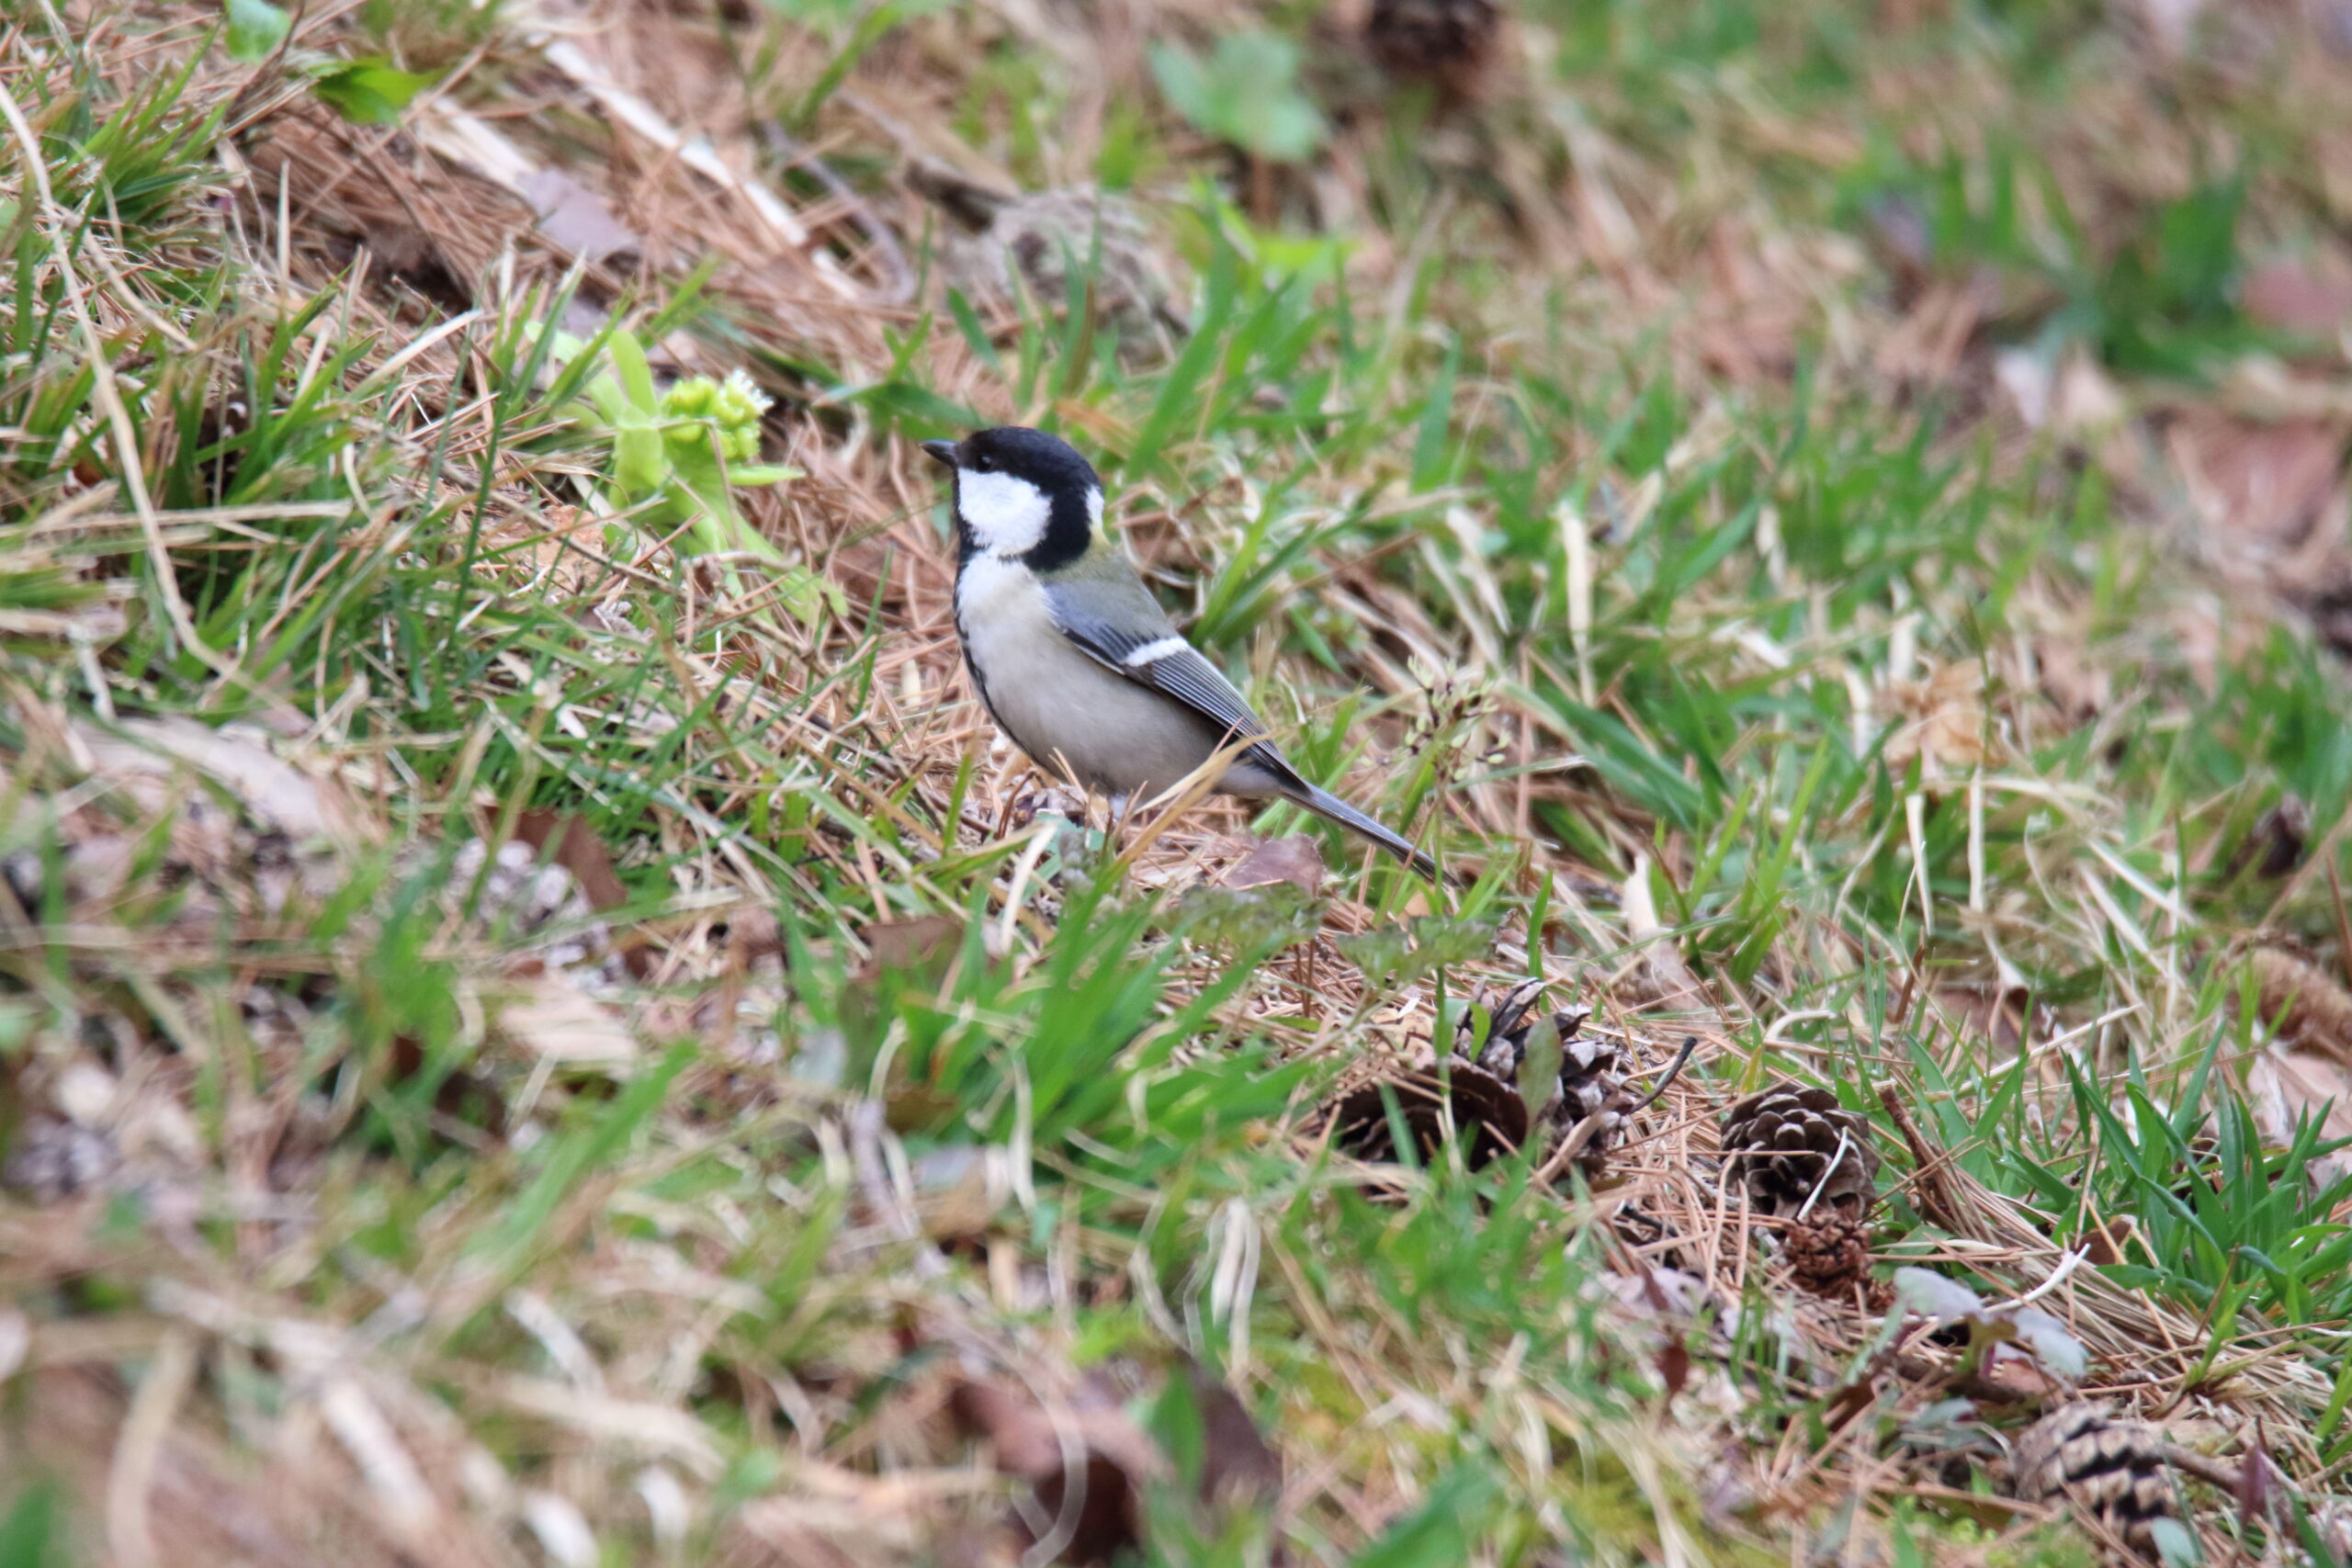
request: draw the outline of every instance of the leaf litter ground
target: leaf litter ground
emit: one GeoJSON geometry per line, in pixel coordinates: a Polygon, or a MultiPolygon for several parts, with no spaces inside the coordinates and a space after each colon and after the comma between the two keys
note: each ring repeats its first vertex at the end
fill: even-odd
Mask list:
{"type": "Polygon", "coordinates": [[[45,10],[6,23],[11,268],[0,635],[6,642],[6,1200],[9,1550],[27,1562],[1205,1561],[2073,1561],[2095,1552],[2291,1559],[2343,1551],[2347,1250],[2334,1115],[2352,1065],[2344,905],[2345,258],[2352,73],[2324,6],[2190,14],[1824,4],[1663,17],[1601,7],[1450,8],[1496,34],[1435,94],[1379,74],[1393,7],[1252,19],[1208,3],[1154,11],[1199,78],[1168,108],[1131,20],[1024,10],[330,7],[241,61],[209,7],[45,10]],[[1054,422],[1102,457],[1137,557],[1309,766],[1441,848],[1446,889],[1211,803],[1107,843],[1082,805],[995,745],[956,671],[949,547],[910,438],[1001,419],[1054,422]],[[616,487],[619,447],[583,397],[623,330],[662,381],[747,370],[770,394],[763,457],[797,476],[732,498],[764,549],[719,555],[616,487]],[[1722,1148],[1724,1113],[1783,1079],[1825,1091],[1771,1124],[1804,1172],[1876,1166],[1874,1202],[1783,1213],[1722,1148]],[[927,189],[1065,192],[989,221],[980,264],[927,189]],[[1233,84],[1319,106],[1261,147],[1233,84]]]}

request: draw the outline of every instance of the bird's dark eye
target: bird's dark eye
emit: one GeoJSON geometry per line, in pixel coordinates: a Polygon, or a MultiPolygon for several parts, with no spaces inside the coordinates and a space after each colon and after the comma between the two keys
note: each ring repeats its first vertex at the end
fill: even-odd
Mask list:
{"type": "Polygon", "coordinates": [[[994,468],[993,460],[985,455],[975,456],[971,465],[975,471],[985,472],[992,471],[994,468]]]}

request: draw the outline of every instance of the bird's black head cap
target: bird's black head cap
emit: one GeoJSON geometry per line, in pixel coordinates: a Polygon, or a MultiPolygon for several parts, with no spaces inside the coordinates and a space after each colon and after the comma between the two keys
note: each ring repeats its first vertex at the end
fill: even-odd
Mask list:
{"type": "Polygon", "coordinates": [[[1082,556],[1102,517],[1102,492],[1100,479],[1088,460],[1066,441],[1045,432],[1018,425],[981,429],[959,442],[925,441],[923,450],[956,472],[955,507],[960,553],[965,559],[978,554],[1016,557],[1035,570],[1049,570],[1082,556]]]}

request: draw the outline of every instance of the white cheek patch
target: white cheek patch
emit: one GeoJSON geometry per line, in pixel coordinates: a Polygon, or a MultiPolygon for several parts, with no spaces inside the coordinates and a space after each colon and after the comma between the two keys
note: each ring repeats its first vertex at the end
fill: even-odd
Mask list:
{"type": "Polygon", "coordinates": [[[1086,504],[1088,510],[1091,530],[1099,536],[1102,529],[1104,512],[1104,497],[1101,488],[1097,486],[1088,490],[1086,504]]]}
{"type": "Polygon", "coordinates": [[[1027,552],[1044,538],[1052,505],[1045,492],[1028,481],[1008,474],[964,469],[957,474],[958,507],[962,520],[984,554],[1012,556],[1027,552]]]}

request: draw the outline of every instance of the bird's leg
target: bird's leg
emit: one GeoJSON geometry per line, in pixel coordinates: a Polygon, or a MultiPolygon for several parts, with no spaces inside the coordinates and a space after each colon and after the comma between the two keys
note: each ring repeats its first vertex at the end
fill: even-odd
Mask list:
{"type": "Polygon", "coordinates": [[[1133,798],[1132,795],[1125,793],[1111,795],[1107,800],[1110,820],[1105,843],[1106,854],[1115,859],[1124,848],[1124,836],[1133,798]]]}

